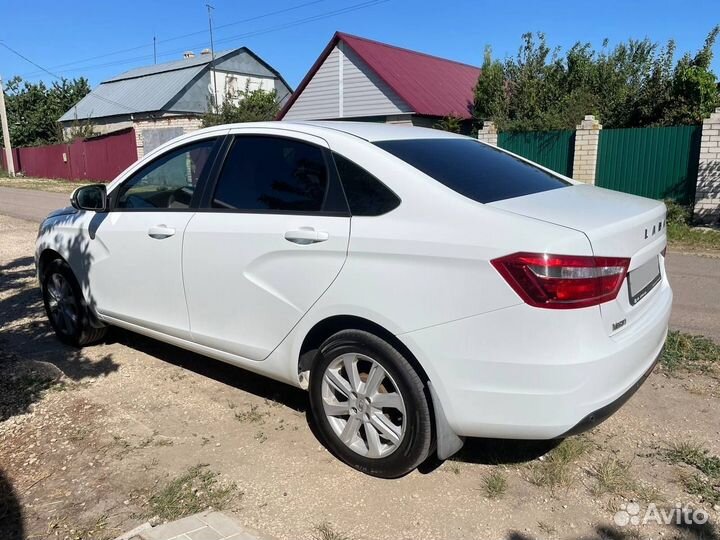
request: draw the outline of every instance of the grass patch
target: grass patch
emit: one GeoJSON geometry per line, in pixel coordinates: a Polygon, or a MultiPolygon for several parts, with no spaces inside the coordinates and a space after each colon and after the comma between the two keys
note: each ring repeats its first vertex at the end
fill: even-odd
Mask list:
{"type": "Polygon", "coordinates": [[[60,193],[72,193],[76,188],[89,184],[86,182],[72,182],[67,180],[18,177],[13,178],[0,176],[0,187],[6,187],[44,191],[60,193]]]}
{"type": "Polygon", "coordinates": [[[548,487],[552,491],[561,486],[568,485],[573,477],[573,463],[589,450],[590,444],[585,438],[579,437],[572,437],[565,440],[543,457],[545,458],[532,463],[530,467],[530,481],[534,484],[538,486],[548,487]]]}
{"type": "Polygon", "coordinates": [[[591,475],[595,478],[596,484],[589,489],[594,496],[600,496],[605,494],[622,495],[635,491],[636,483],[632,477],[630,471],[630,463],[611,456],[594,466],[591,471],[591,475]]]}
{"type": "Polygon", "coordinates": [[[708,373],[715,369],[720,358],[720,346],[704,336],[693,335],[678,331],[672,330],[669,333],[659,362],[668,373],[675,374],[682,372],[691,372],[708,373]]]}
{"type": "Polygon", "coordinates": [[[665,453],[665,458],[671,463],[683,463],[694,468],[697,472],[683,477],[682,481],[688,493],[700,496],[713,504],[720,504],[720,457],[711,454],[700,442],[692,441],[681,441],[671,444],[665,453]]]}
{"type": "Polygon", "coordinates": [[[154,516],[158,515],[160,519],[170,521],[205,510],[210,507],[221,511],[232,499],[236,493],[236,484],[221,485],[218,481],[217,474],[206,469],[207,465],[196,465],[180,476],[170,481],[156,494],[150,498],[150,510],[149,515],[154,516]]]}
{"type": "Polygon", "coordinates": [[[488,498],[493,499],[499,499],[507,492],[507,480],[504,472],[496,468],[485,476],[483,479],[483,488],[488,498]]]}
{"type": "Polygon", "coordinates": [[[665,201],[667,209],[667,229],[668,243],[676,247],[685,247],[699,249],[720,249],[720,231],[701,228],[692,227],[692,208],[689,206],[685,206],[669,201],[665,201]]]}
{"type": "Polygon", "coordinates": [[[335,530],[329,523],[325,522],[314,527],[312,537],[315,540],[352,540],[351,537],[345,535],[335,530]]]}

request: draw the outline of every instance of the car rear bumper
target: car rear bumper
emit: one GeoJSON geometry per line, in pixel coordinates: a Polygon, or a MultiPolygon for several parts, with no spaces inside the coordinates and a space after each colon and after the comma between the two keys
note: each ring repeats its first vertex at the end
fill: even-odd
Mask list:
{"type": "Polygon", "coordinates": [[[441,402],[450,428],[459,436],[535,439],[547,439],[563,436],[592,427],[612,414],[629,398],[649,374],[661,352],[666,337],[673,293],[665,277],[654,293],[646,299],[653,304],[643,318],[612,337],[608,336],[598,307],[570,310],[543,310],[522,304],[398,336],[416,356],[426,370],[441,402]]]}

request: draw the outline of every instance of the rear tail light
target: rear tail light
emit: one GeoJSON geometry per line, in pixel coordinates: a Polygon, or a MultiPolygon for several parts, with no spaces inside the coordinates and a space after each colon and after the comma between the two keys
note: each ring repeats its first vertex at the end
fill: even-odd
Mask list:
{"type": "Polygon", "coordinates": [[[626,275],[630,260],[626,258],[557,255],[529,253],[517,253],[492,260],[492,264],[521,298],[528,304],[537,307],[556,309],[581,308],[600,304],[615,299],[626,275]]]}

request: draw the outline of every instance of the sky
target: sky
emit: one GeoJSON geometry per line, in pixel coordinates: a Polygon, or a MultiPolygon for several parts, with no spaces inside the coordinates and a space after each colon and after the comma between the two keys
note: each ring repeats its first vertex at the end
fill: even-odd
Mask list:
{"type": "MultiPolygon", "coordinates": [[[[365,37],[475,65],[481,65],[485,45],[491,45],[495,57],[515,56],[524,32],[544,31],[550,45],[566,48],[578,41],[589,42],[599,50],[605,37],[611,45],[630,38],[644,38],[663,43],[672,38],[676,40],[678,53],[698,50],[713,25],[720,24],[720,0],[666,1],[605,0],[592,2],[564,0],[491,0],[209,0],[213,5],[216,51],[247,46],[281,73],[295,89],[337,29],[365,37]]],[[[92,86],[129,69],[153,63],[153,35],[157,41],[158,63],[181,58],[184,50],[198,52],[209,45],[206,0],[178,0],[163,2],[148,0],[98,0],[90,1],[24,0],[0,0],[0,75],[5,80],[17,74],[30,81],[53,81],[53,77],[2,46],[6,45],[56,76],[89,78],[92,86]]],[[[716,46],[713,70],[720,77],[720,44],[716,46]]]]}

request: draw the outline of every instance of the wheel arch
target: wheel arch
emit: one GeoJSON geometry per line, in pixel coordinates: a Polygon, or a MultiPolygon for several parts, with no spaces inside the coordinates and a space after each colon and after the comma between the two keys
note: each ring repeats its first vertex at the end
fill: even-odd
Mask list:
{"type": "Polygon", "coordinates": [[[318,349],[325,340],[338,331],[351,329],[366,331],[386,341],[400,352],[408,361],[416,371],[425,385],[430,379],[427,372],[409,348],[391,332],[381,325],[364,317],[352,315],[333,315],[319,321],[306,333],[299,351],[297,362],[297,367],[301,385],[306,387],[308,380],[307,375],[310,371],[315,360],[318,349]]]}
{"type": "Polygon", "coordinates": [[[37,262],[37,272],[38,278],[42,283],[42,278],[47,268],[48,264],[55,260],[59,259],[67,263],[67,260],[58,252],[51,248],[45,247],[39,255],[37,262]]]}

